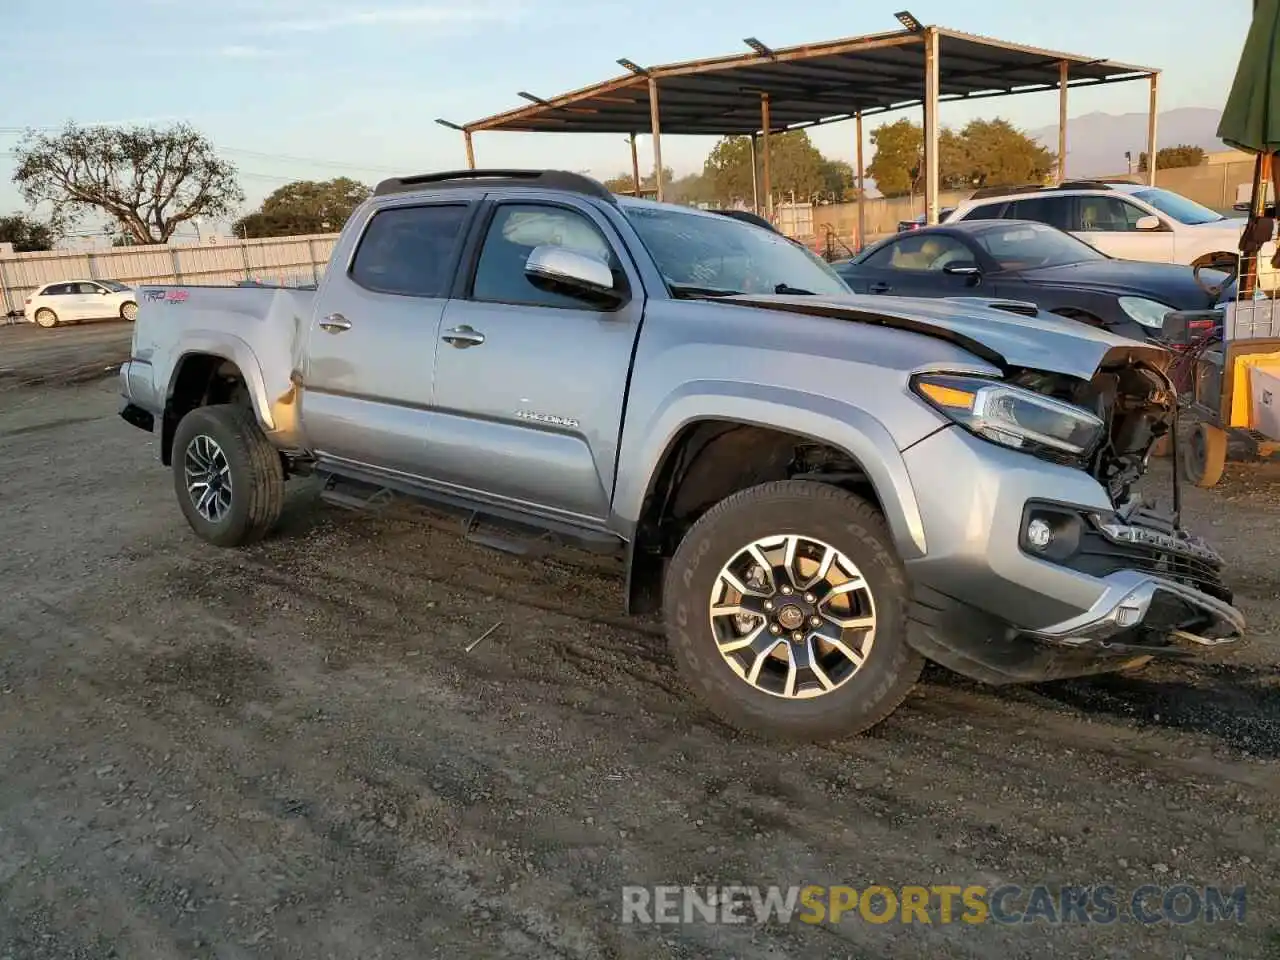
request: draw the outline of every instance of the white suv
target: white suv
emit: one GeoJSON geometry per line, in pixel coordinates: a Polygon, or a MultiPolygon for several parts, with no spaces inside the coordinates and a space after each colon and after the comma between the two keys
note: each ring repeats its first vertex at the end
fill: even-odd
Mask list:
{"type": "Polygon", "coordinates": [[[48,283],[36,290],[25,302],[23,312],[27,320],[49,329],[60,323],[99,319],[120,318],[133,322],[137,315],[136,296],[132,288],[112,280],[79,280],[48,283]]]}
{"type": "MultiPolygon", "coordinates": [[[[1227,218],[1178,194],[1156,187],[1125,182],[1069,181],[1058,187],[1009,188],[1005,193],[976,197],[960,203],[949,220],[1010,219],[1039,221],[1065,230],[1110,256],[1122,259],[1202,265],[1234,261],[1238,256],[1238,244],[1246,219],[1227,218]]],[[[1264,247],[1259,262],[1260,278],[1267,289],[1275,287],[1275,271],[1269,262],[1276,246],[1271,242],[1264,247]]]]}

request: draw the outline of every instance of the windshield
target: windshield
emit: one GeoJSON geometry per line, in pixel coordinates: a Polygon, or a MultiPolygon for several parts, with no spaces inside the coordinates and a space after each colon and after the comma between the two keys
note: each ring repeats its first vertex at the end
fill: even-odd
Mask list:
{"type": "Polygon", "coordinates": [[[110,280],[99,280],[98,283],[112,292],[124,292],[128,290],[128,287],[118,282],[110,280]]]}
{"type": "Polygon", "coordinates": [[[1178,194],[1160,188],[1152,188],[1135,192],[1134,196],[1144,201],[1169,216],[1184,224],[1195,225],[1220,221],[1226,218],[1210,209],[1178,194]]]}
{"type": "Polygon", "coordinates": [[[1016,270],[1058,266],[1107,259],[1105,255],[1089,245],[1058,229],[1039,223],[1019,222],[974,233],[973,238],[999,265],[1002,270],[1016,270]]]}
{"type": "Polygon", "coordinates": [[[735,219],[627,203],[622,208],[656,262],[672,292],[725,293],[809,293],[817,295],[844,295],[851,291],[823,259],[779,234],[735,219]]]}

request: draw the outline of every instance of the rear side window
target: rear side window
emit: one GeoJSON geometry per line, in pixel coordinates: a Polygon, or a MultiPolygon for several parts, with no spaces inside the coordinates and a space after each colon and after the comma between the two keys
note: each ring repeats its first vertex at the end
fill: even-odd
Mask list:
{"type": "Polygon", "coordinates": [[[1072,199],[1068,197],[1035,197],[1018,200],[1012,203],[1005,219],[1028,220],[1047,224],[1063,230],[1071,229],[1069,211],[1072,199]]]}
{"type": "Polygon", "coordinates": [[[55,284],[46,288],[41,295],[46,296],[62,296],[69,295],[73,292],[70,284],[55,284]]]}
{"type": "Polygon", "coordinates": [[[1007,204],[1006,200],[993,203],[982,204],[972,208],[963,216],[963,220],[984,220],[1001,219],[1003,210],[1007,204]]]}
{"type": "Polygon", "coordinates": [[[352,279],[360,285],[375,292],[418,297],[442,297],[447,295],[453,276],[451,268],[458,242],[467,219],[468,207],[464,204],[440,204],[423,206],[390,208],[376,213],[368,225],[357,249],[350,272],[352,279]]]}

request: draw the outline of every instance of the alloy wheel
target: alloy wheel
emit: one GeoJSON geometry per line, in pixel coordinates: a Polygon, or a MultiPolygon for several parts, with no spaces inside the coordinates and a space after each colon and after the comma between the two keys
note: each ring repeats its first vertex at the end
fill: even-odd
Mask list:
{"type": "Polygon", "coordinates": [[[230,511],[232,500],[232,481],[229,464],[223,451],[214,439],[204,434],[199,434],[192,439],[187,447],[184,458],[184,470],[187,491],[198,513],[211,523],[219,523],[230,511]]]}
{"type": "Polygon", "coordinates": [[[771,536],[755,540],[736,553],[721,569],[712,590],[709,611],[713,633],[721,657],[742,680],[761,692],[787,699],[809,699],[829,693],[853,678],[870,653],[875,636],[876,616],[873,594],[854,561],[822,540],[794,534],[771,536]]]}

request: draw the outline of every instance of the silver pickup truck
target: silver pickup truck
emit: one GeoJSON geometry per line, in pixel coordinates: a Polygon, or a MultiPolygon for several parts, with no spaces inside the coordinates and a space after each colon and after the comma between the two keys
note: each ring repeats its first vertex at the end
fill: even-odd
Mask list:
{"type": "Polygon", "coordinates": [[[187,522],[206,541],[231,548],[260,540],[280,515],[287,477],[319,473],[329,495],[353,502],[387,491],[462,510],[487,542],[517,551],[552,534],[626,556],[626,608],[663,613],[674,657],[690,685],[728,722],[772,736],[813,740],[864,730],[890,714],[910,692],[926,657],[983,682],[1024,682],[1126,669],[1156,657],[1183,657],[1241,637],[1244,625],[1213,550],[1181,527],[1176,501],[1162,513],[1135,493],[1153,443],[1169,431],[1176,405],[1165,352],[1012,302],[855,297],[824,262],[773,232],[713,213],[615,196],[591,179],[558,171],[469,171],[390,179],[347,222],[318,290],[144,287],[129,362],[121,369],[122,417],[154,433],[187,522]]]}

